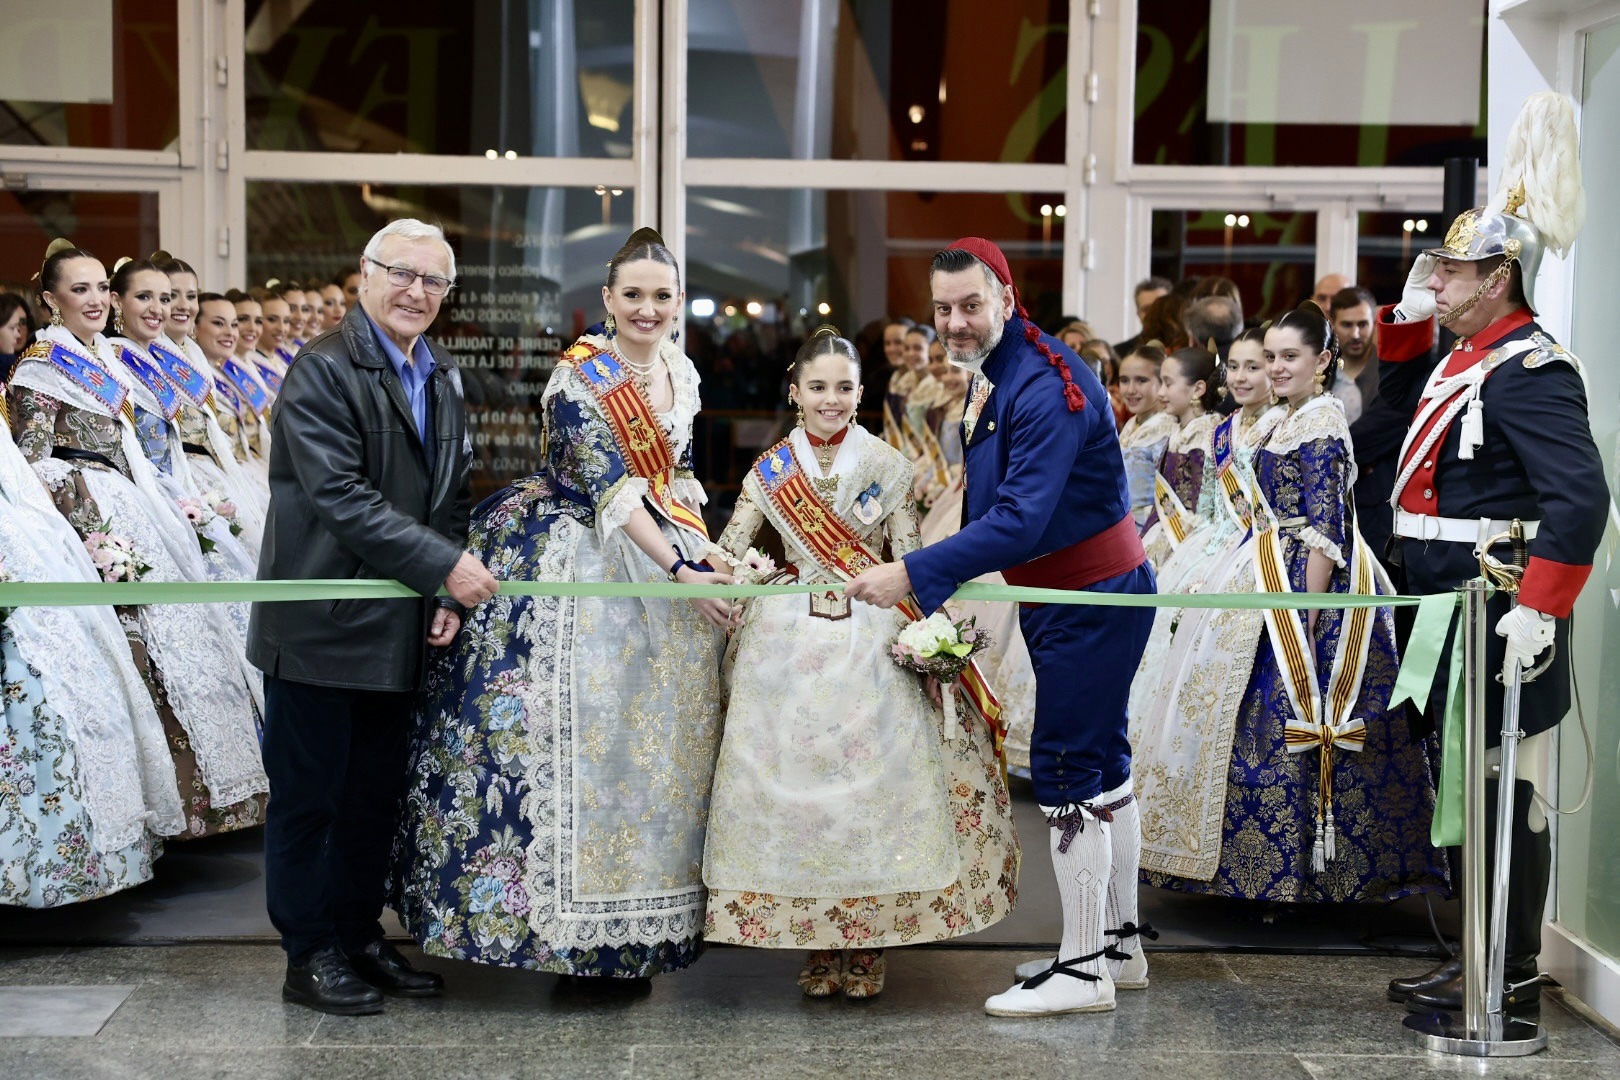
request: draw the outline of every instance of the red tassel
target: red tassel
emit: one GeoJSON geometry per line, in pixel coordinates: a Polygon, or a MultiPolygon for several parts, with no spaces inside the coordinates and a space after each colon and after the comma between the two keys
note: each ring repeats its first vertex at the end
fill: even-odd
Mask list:
{"type": "Polygon", "coordinates": [[[1065,361],[1051,350],[1050,346],[1041,340],[1041,332],[1030,319],[1024,308],[1020,304],[1016,310],[1017,315],[1025,322],[1025,337],[1047,360],[1050,365],[1057,368],[1063,380],[1065,401],[1070,412],[1080,412],[1085,407],[1085,397],[1083,392],[1073,381],[1071,369],[1065,361]]]}

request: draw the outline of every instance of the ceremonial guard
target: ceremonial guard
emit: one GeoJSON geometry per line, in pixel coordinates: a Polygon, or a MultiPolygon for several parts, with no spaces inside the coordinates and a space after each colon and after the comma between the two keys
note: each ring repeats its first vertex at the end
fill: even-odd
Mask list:
{"type": "MultiPolygon", "coordinates": [[[[1019,305],[1003,253],[987,240],[966,237],[933,258],[930,277],[935,319],[951,361],[975,374],[963,420],[965,483],[963,527],[956,535],[864,573],[847,588],[851,597],[890,607],[913,590],[924,613],[936,610],[966,580],[999,569],[1009,584],[1112,593],[1152,594],[1155,584],[1131,514],[1122,456],[1107,392],[1090,369],[1057,340],[1039,331],[1019,305]]],[[[1131,679],[1154,619],[1151,608],[1024,604],[1019,615],[1036,676],[1036,713],[1031,752],[1032,785],[1052,828],[1049,841],[1065,916],[1059,956],[1018,973],[1025,981],[985,1002],[991,1015],[1032,1016],[1113,1010],[1116,986],[1141,989],[1147,981],[1135,920],[1140,830],[1131,784],[1131,756],[1126,734],[1126,702],[1131,679]],[[1086,709],[1076,710],[1076,694],[1085,694],[1086,709]]]]}
{"type": "MultiPolygon", "coordinates": [[[[1509,873],[1504,1001],[1511,1006],[1539,999],[1537,959],[1551,860],[1548,826],[1532,785],[1545,766],[1550,732],[1570,706],[1569,618],[1603,533],[1608,496],[1601,459],[1592,437],[1580,364],[1535,322],[1535,279],[1544,250],[1567,251],[1579,227],[1582,210],[1573,111],[1567,99],[1545,92],[1529,99],[1510,136],[1498,194],[1485,206],[1458,215],[1441,246],[1417,258],[1399,305],[1380,311],[1381,393],[1391,405],[1413,414],[1392,496],[1398,569],[1407,593],[1427,594],[1451,589],[1479,575],[1481,549],[1522,521],[1527,550],[1490,549],[1502,561],[1520,560],[1525,567],[1516,605],[1502,592],[1490,599],[1496,633],[1487,645],[1489,671],[1525,670],[1519,720],[1526,737],[1519,750],[1509,873]],[[1438,365],[1428,362],[1438,322],[1459,335],[1454,349],[1438,365]]],[[[1461,1008],[1463,961],[1454,958],[1419,977],[1392,980],[1388,995],[1418,1011],[1461,1008]]],[[[1493,677],[1487,684],[1485,737],[1496,755],[1505,693],[1493,677]]],[[[1435,687],[1416,734],[1432,731],[1444,700],[1444,687],[1435,687]]],[[[1494,817],[1497,781],[1486,780],[1487,802],[1494,817]]]]}

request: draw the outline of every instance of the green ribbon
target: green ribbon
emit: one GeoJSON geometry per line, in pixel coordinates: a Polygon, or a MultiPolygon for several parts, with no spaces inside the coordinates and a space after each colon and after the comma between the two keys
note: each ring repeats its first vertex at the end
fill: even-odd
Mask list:
{"type": "MultiPolygon", "coordinates": [[[[303,601],[412,598],[421,595],[397,581],[377,579],[305,579],[231,582],[0,582],[0,607],[126,605],[303,601]]],[[[1121,594],[968,583],[953,595],[957,600],[1103,606],[1250,609],[1324,609],[1420,605],[1425,598],[1408,596],[1357,596],[1310,593],[1121,594]]],[[[747,585],[707,585],[666,582],[564,582],[507,580],[500,583],[501,594],[516,596],[574,596],[663,598],[667,599],[734,598],[821,593],[843,590],[844,583],[747,585]]]]}
{"type": "MultiPolygon", "coordinates": [[[[1438,847],[1461,845],[1463,834],[1463,794],[1465,767],[1463,759],[1464,701],[1461,689],[1464,668],[1461,633],[1454,637],[1449,660],[1446,706],[1441,722],[1441,769],[1436,794],[1436,807],[1431,823],[1431,843],[1438,847]]],[[[1423,596],[1390,702],[1391,710],[1409,700],[1421,709],[1428,705],[1443,646],[1461,602],[1461,595],[1455,592],[1423,596]]]]}

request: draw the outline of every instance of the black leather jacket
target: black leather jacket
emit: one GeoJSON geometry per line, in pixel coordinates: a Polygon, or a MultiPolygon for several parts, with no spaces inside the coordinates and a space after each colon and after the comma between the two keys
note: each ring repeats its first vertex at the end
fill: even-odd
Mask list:
{"type": "Polygon", "coordinates": [[[431,476],[401,382],[374,335],[371,324],[357,304],[337,328],[314,337],[292,362],[272,414],[271,497],[259,568],[259,579],[366,578],[397,579],[425,596],[421,599],[255,603],[247,643],[249,660],[269,675],[317,685],[391,691],[416,690],[423,676],[433,600],[465,546],[471,499],[470,462],[461,376],[445,351],[429,342],[437,366],[428,383],[437,458],[431,476]]]}

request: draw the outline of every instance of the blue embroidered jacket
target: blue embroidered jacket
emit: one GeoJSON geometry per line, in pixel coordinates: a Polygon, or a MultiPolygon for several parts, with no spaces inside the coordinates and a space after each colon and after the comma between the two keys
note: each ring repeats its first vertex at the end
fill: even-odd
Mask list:
{"type": "Polygon", "coordinates": [[[1121,449],[1108,393],[1089,367],[1056,339],[1042,334],[1047,345],[1066,360],[1087,402],[1080,411],[1069,411],[1060,374],[1024,337],[1025,322],[1015,314],[1008,320],[1001,339],[984,362],[983,371],[993,388],[969,436],[964,422],[965,482],[962,529],[955,535],[910,554],[903,559],[922,610],[932,613],[963,583],[988,572],[1005,570],[1083,541],[1117,524],[1130,510],[1121,449]]]}

